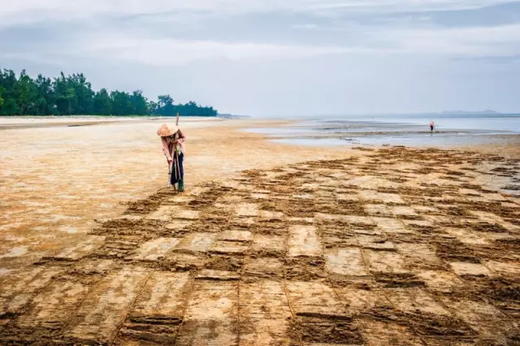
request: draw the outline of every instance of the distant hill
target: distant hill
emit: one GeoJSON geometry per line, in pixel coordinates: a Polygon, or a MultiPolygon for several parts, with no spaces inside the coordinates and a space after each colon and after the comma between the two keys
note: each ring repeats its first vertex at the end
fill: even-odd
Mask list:
{"type": "Polygon", "coordinates": [[[496,111],[492,110],[487,109],[489,110],[478,111],[474,111],[456,110],[451,110],[440,112],[443,114],[453,114],[457,115],[476,114],[490,115],[493,114],[502,114],[496,111]]]}

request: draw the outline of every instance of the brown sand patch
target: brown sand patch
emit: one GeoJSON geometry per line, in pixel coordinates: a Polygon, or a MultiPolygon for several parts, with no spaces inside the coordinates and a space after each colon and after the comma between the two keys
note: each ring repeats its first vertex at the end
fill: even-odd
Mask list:
{"type": "MultiPolygon", "coordinates": [[[[217,344],[222,345],[303,344],[393,344],[513,344],[518,341],[517,326],[520,316],[516,225],[508,220],[517,212],[518,198],[507,194],[476,202],[452,193],[459,188],[468,188],[468,183],[454,180],[426,184],[429,172],[418,167],[435,163],[447,177],[466,178],[469,167],[479,167],[489,157],[477,155],[474,163],[454,164],[449,162],[466,162],[468,156],[457,151],[387,148],[369,151],[362,159],[319,160],[272,169],[248,171],[232,180],[205,184],[181,195],[163,190],[142,201],[131,204],[122,216],[106,219],[91,229],[86,243],[79,242],[65,250],[40,257],[33,265],[4,274],[0,279],[0,342],[5,343],[217,344]],[[402,163],[402,172],[389,168],[402,163]],[[478,205],[484,206],[485,214],[478,214],[478,205]]],[[[473,181],[468,198],[490,188],[473,181]]]]}

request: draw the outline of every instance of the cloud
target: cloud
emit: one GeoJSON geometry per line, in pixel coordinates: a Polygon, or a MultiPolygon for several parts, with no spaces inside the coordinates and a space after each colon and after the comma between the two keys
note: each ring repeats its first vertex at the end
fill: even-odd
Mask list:
{"type": "Polygon", "coordinates": [[[400,12],[456,10],[480,8],[510,2],[511,0],[370,0],[335,0],[330,1],[312,0],[287,0],[283,1],[269,0],[172,0],[112,0],[108,1],[102,0],[25,0],[23,1],[11,1],[8,5],[4,3],[0,8],[0,26],[7,26],[25,23],[52,21],[67,21],[104,16],[123,16],[185,12],[212,13],[222,15],[227,15],[265,12],[286,11],[331,16],[338,15],[341,11],[378,13],[387,12],[400,12]]]}
{"type": "Polygon", "coordinates": [[[168,92],[186,98],[192,97],[217,106],[225,105],[222,111],[250,113],[255,111],[274,112],[284,109],[286,113],[317,110],[331,112],[374,110],[389,111],[454,108],[479,108],[478,102],[499,109],[520,107],[515,90],[519,68],[520,44],[520,1],[502,0],[163,0],[26,0],[16,1],[0,0],[0,67],[19,69],[26,68],[32,73],[85,72],[98,87],[133,89],[140,88],[152,94],[168,92]]]}
{"type": "Polygon", "coordinates": [[[389,12],[411,12],[434,11],[461,10],[466,9],[473,9],[491,6],[504,3],[513,2],[510,0],[412,0],[351,0],[343,1],[339,0],[337,1],[308,1],[308,8],[319,10],[338,10],[361,11],[368,11],[372,13],[389,12]]]}
{"type": "Polygon", "coordinates": [[[383,27],[374,30],[368,35],[373,42],[377,42],[390,52],[443,55],[462,57],[463,56],[485,56],[489,55],[500,56],[520,55],[520,24],[507,25],[491,27],[450,28],[446,29],[435,28],[406,30],[400,29],[387,30],[383,27]]]}
{"type": "Polygon", "coordinates": [[[391,54],[430,55],[457,58],[496,56],[515,56],[520,54],[520,24],[495,26],[442,28],[436,27],[409,27],[398,25],[364,25],[348,23],[339,25],[323,22],[319,24],[289,24],[285,33],[277,29],[270,33],[264,28],[257,29],[255,25],[249,26],[246,20],[241,28],[232,23],[227,29],[220,23],[195,29],[182,27],[180,31],[174,26],[173,31],[168,31],[171,25],[162,22],[152,29],[150,25],[137,26],[132,22],[123,27],[117,22],[98,21],[95,25],[91,23],[78,23],[65,30],[61,25],[52,25],[47,28],[36,26],[30,30],[24,29],[18,35],[11,30],[2,35],[0,30],[0,40],[5,42],[0,58],[11,59],[18,57],[23,60],[59,65],[78,59],[89,59],[101,63],[128,62],[156,66],[175,66],[204,61],[242,61],[264,63],[275,60],[295,60],[327,55],[348,55],[383,56],[391,54]],[[242,32],[244,36],[233,35],[233,30],[242,32]]]}
{"type": "Polygon", "coordinates": [[[108,56],[112,59],[137,62],[150,65],[160,66],[179,65],[197,61],[229,60],[236,61],[265,62],[271,60],[292,60],[332,54],[374,54],[378,55],[397,54],[424,54],[459,57],[506,56],[520,55],[520,24],[492,27],[451,28],[443,29],[434,28],[408,30],[377,27],[368,30],[359,28],[358,39],[350,44],[324,45],[292,44],[280,44],[256,42],[226,42],[207,40],[189,40],[132,36],[123,36],[118,33],[98,35],[91,37],[78,48],[82,54],[99,58],[108,56]]]}
{"type": "Polygon", "coordinates": [[[168,39],[136,38],[105,36],[92,40],[90,44],[86,45],[82,53],[100,58],[109,57],[113,60],[132,61],[154,66],[169,66],[180,65],[197,61],[220,60],[260,62],[264,63],[271,60],[298,59],[322,55],[347,53],[348,49],[341,47],[323,47],[299,45],[285,45],[254,43],[228,43],[213,41],[168,39]]]}
{"type": "Polygon", "coordinates": [[[299,30],[311,30],[319,28],[320,27],[316,24],[312,23],[308,23],[304,24],[295,24],[291,26],[291,28],[299,30]]]}

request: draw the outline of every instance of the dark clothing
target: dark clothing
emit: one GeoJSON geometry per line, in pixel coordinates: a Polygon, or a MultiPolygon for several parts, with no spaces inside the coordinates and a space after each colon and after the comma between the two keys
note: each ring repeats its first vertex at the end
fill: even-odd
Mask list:
{"type": "Polygon", "coordinates": [[[171,174],[170,181],[171,185],[173,185],[180,182],[184,180],[184,176],[183,161],[184,156],[183,152],[175,151],[173,157],[172,165],[171,170],[171,174]]]}
{"type": "Polygon", "coordinates": [[[181,131],[178,130],[170,136],[162,136],[161,138],[163,150],[165,156],[167,160],[171,162],[169,169],[170,173],[170,183],[173,187],[177,184],[178,191],[184,191],[184,186],[183,182],[184,178],[184,170],[183,166],[184,152],[183,154],[184,148],[183,142],[184,144],[185,137],[181,131]]]}

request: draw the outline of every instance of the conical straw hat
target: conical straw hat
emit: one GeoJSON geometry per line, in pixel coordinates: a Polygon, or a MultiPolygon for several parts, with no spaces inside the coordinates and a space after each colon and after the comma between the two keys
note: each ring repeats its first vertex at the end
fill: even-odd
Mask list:
{"type": "Polygon", "coordinates": [[[157,131],[157,135],[163,137],[170,136],[174,134],[178,129],[175,127],[168,126],[167,124],[162,124],[160,128],[157,131]]]}

